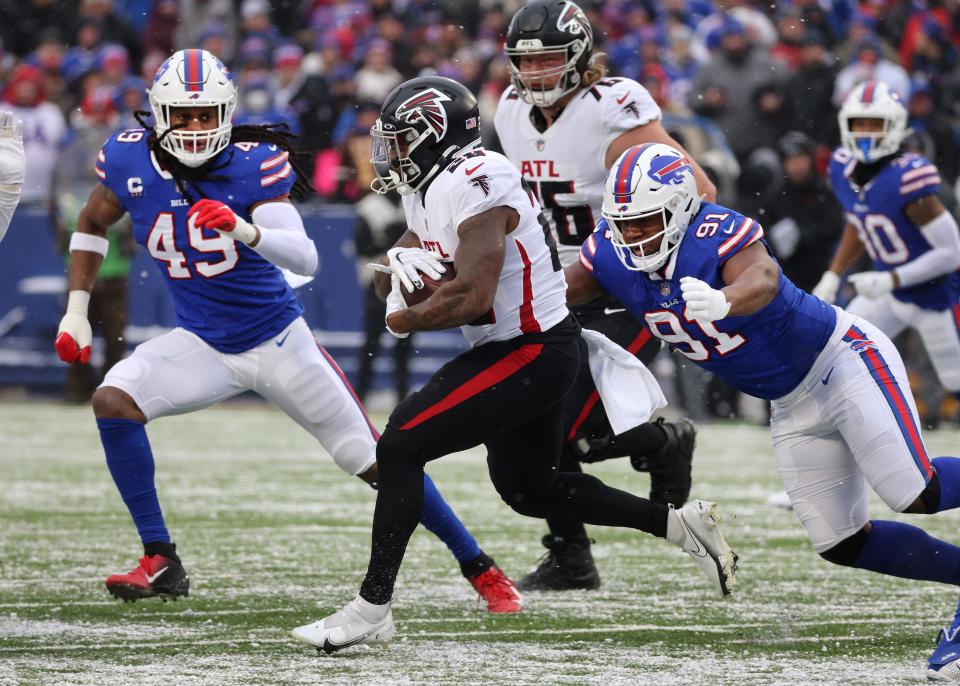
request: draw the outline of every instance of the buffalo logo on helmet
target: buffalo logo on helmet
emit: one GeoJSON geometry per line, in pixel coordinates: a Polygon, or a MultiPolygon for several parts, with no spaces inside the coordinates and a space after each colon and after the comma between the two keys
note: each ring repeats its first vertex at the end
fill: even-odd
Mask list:
{"type": "Polygon", "coordinates": [[[590,25],[579,6],[572,2],[567,2],[557,21],[557,29],[576,35],[583,33],[588,35],[591,31],[590,25]]]}
{"type": "Polygon", "coordinates": [[[445,101],[450,101],[449,97],[435,88],[431,88],[416,94],[399,105],[396,111],[396,118],[407,123],[413,123],[419,120],[423,122],[433,130],[437,140],[442,139],[447,132],[447,113],[441,103],[445,101]]]}
{"type": "Polygon", "coordinates": [[[692,174],[693,170],[689,160],[685,157],[680,157],[661,155],[652,160],[648,174],[654,181],[664,184],[681,185],[684,181],[683,171],[686,170],[692,174]]]}
{"type": "Polygon", "coordinates": [[[161,65],[156,74],[154,80],[154,84],[156,84],[166,72],[169,69],[172,58],[167,58],[161,65]]]}

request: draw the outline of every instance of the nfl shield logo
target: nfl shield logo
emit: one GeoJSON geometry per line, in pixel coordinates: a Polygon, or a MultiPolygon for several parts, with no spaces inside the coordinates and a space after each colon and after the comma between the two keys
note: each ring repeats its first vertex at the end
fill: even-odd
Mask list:
{"type": "Polygon", "coordinates": [[[538,152],[542,152],[544,149],[545,145],[545,141],[541,139],[540,139],[536,141],[536,148],[538,152]]]}
{"type": "Polygon", "coordinates": [[[663,281],[660,288],[662,296],[666,296],[669,295],[671,291],[670,285],[667,281],[663,281]]]}

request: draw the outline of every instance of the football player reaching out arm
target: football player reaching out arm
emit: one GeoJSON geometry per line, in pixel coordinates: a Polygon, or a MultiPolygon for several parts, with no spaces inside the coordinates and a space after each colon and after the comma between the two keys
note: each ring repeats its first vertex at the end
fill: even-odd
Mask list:
{"type": "MultiPolygon", "coordinates": [[[[696,278],[684,276],[681,280],[681,290],[691,317],[705,321],[713,321],[729,316],[742,316],[755,313],[771,302],[778,292],[780,269],[762,244],[758,242],[743,249],[724,263],[721,274],[725,287],[719,290],[696,278]]],[[[567,303],[571,306],[584,303],[604,294],[604,290],[587,269],[578,261],[565,268],[565,276],[567,283],[567,303]]],[[[644,241],[661,230],[658,224],[660,220],[658,215],[649,220],[634,220],[624,223],[624,237],[629,242],[644,241]]],[[[655,252],[660,246],[650,246],[655,252]]]]}

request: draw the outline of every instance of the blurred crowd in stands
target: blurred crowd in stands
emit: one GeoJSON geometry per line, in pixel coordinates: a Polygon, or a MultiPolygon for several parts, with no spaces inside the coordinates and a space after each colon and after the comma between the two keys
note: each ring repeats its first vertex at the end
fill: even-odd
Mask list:
{"type": "MultiPolygon", "coordinates": [[[[144,92],[162,61],[174,50],[190,47],[209,49],[231,67],[240,90],[236,123],[283,122],[300,135],[301,150],[311,155],[312,181],[320,200],[355,203],[367,238],[357,251],[365,256],[380,250],[395,228],[378,200],[363,204],[371,178],[368,131],[386,94],[401,81],[425,73],[438,73],[464,83],[479,96],[485,143],[494,149],[493,112],[509,78],[501,48],[505,30],[520,0],[0,0],[0,83],[4,105],[24,121],[29,164],[22,202],[50,205],[66,233],[94,181],[92,158],[111,131],[139,126],[133,112],[148,108],[144,92]]],[[[804,288],[811,288],[822,273],[844,221],[822,177],[831,151],[839,142],[836,112],[845,95],[859,82],[872,78],[886,81],[908,106],[913,133],[906,144],[929,157],[940,167],[945,205],[955,211],[960,140],[960,0],[777,0],[583,0],[579,3],[592,23],[597,50],[604,52],[611,75],[634,78],[647,88],[664,111],[664,126],[693,153],[716,181],[722,202],[760,219],[788,274],[804,288]]]]}

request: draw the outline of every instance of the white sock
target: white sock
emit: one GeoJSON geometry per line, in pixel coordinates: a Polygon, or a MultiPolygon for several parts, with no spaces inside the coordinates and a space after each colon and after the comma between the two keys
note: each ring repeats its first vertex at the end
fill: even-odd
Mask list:
{"type": "Polygon", "coordinates": [[[374,623],[383,620],[390,609],[390,603],[379,605],[373,604],[367,601],[358,595],[353,602],[354,607],[363,619],[369,622],[374,623]]]}
{"type": "Polygon", "coordinates": [[[673,508],[669,508],[667,518],[666,539],[681,548],[686,538],[686,531],[679,518],[677,511],[673,508]]]}

